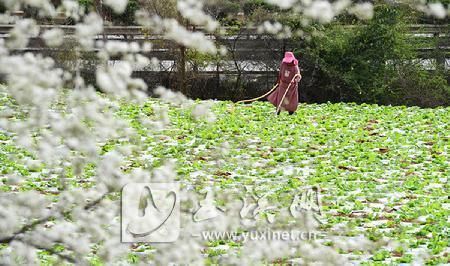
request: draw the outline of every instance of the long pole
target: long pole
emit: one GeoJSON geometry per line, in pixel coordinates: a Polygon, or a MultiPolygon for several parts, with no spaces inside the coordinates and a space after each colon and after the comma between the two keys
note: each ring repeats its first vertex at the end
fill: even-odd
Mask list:
{"type": "Polygon", "coordinates": [[[296,74],[292,79],[283,96],[276,110],[276,113],[278,113],[282,104],[283,103],[286,96],[291,86],[292,85],[295,78],[300,76],[300,74],[296,74]]]}

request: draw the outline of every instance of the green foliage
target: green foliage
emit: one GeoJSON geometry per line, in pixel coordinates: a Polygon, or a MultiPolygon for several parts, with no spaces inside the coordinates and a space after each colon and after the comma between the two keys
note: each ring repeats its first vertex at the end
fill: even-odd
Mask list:
{"type": "Polygon", "coordinates": [[[135,12],[139,9],[139,5],[138,0],[128,0],[128,2],[126,10],[121,14],[117,14],[113,12],[109,7],[108,9],[110,10],[111,16],[112,19],[115,24],[126,25],[133,25],[135,24],[134,20],[134,16],[135,12]]]}
{"type": "Polygon", "coordinates": [[[389,251],[385,250],[383,250],[375,254],[372,258],[372,260],[377,261],[381,261],[385,260],[385,259],[390,257],[390,255],[389,251]]]}
{"type": "MultiPolygon", "coordinates": [[[[109,15],[114,24],[125,25],[133,25],[135,24],[134,19],[134,14],[137,9],[138,11],[139,5],[138,0],[128,0],[128,3],[125,11],[121,14],[117,14],[109,7],[105,5],[102,6],[104,14],[109,15]]],[[[78,0],[78,1],[82,7],[83,6],[88,10],[95,10],[95,2],[92,0],[78,0]]]]}
{"type": "Polygon", "coordinates": [[[237,14],[240,10],[241,6],[239,2],[235,1],[225,0],[217,0],[213,1],[206,1],[205,4],[205,10],[215,18],[221,21],[226,20],[232,17],[237,14]]]}
{"type": "MultiPolygon", "coordinates": [[[[150,98],[145,104],[137,104],[125,101],[118,102],[117,116],[128,121],[139,135],[136,139],[113,139],[98,145],[105,151],[124,146],[143,145],[142,150],[131,153],[124,163],[124,171],[129,172],[136,168],[152,169],[168,158],[176,159],[178,177],[197,189],[207,185],[222,188],[241,188],[245,185],[254,185],[259,195],[269,193],[270,202],[277,202],[282,210],[289,207],[294,193],[304,186],[320,186],[322,194],[323,214],[326,219],[326,228],[332,228],[344,224],[352,224],[352,229],[344,234],[348,236],[364,235],[373,241],[382,241],[386,237],[403,245],[392,253],[384,250],[384,244],[373,251],[368,264],[412,262],[415,258],[414,249],[418,247],[425,248],[431,256],[425,263],[443,264],[449,259],[445,249],[448,245],[448,185],[447,178],[450,174],[447,157],[449,146],[448,138],[441,135],[448,127],[450,116],[450,108],[423,109],[419,108],[393,107],[364,104],[301,104],[297,113],[291,116],[283,113],[279,116],[273,115],[274,107],[267,103],[255,102],[252,107],[217,101],[212,107],[217,119],[214,123],[194,119],[189,109],[181,108],[150,98]],[[170,124],[160,132],[142,123],[142,115],[152,120],[159,118],[156,109],[167,108],[170,124]],[[229,148],[226,157],[217,153],[224,142],[229,148]],[[371,205],[381,199],[388,201],[383,207],[371,205]],[[221,165],[211,163],[218,159],[213,156],[220,156],[221,165]],[[388,221],[374,227],[373,222],[388,221]],[[364,214],[356,218],[355,213],[364,214]],[[201,176],[194,177],[200,170],[201,176]],[[426,215],[426,219],[417,219],[426,215]],[[287,168],[293,169],[289,174],[287,168]]],[[[12,191],[35,190],[57,200],[61,197],[53,192],[58,179],[49,175],[49,169],[44,165],[36,167],[26,162],[32,155],[16,146],[13,136],[4,131],[0,135],[0,169],[4,176],[0,180],[0,191],[12,191]],[[21,183],[15,184],[8,181],[8,176],[14,174],[20,176],[21,183]]],[[[70,188],[82,188],[95,185],[96,164],[88,164],[83,175],[77,176],[67,173],[70,188]]],[[[240,245],[229,241],[211,241],[205,254],[213,258],[219,257],[223,253],[211,248],[220,245],[228,245],[231,250],[240,245]]],[[[144,250],[149,250],[147,245],[131,250],[124,260],[130,263],[139,263],[144,250]]],[[[0,96],[0,105],[12,108],[18,107],[3,92],[0,96]]],[[[39,257],[44,265],[54,264],[55,259],[51,255],[40,252],[39,257]]],[[[104,265],[94,252],[89,262],[93,265],[104,265]]],[[[351,256],[367,258],[367,253],[349,250],[351,256]]],[[[12,112],[10,119],[25,119],[21,113],[12,112]]],[[[329,238],[327,245],[335,246],[335,240],[329,238]]],[[[58,108],[63,108],[65,103],[60,103],[58,108]]]]}
{"type": "Polygon", "coordinates": [[[93,7],[94,3],[93,0],[78,0],[78,1],[81,6],[85,6],[84,7],[89,9],[89,8],[93,7]]]}
{"type": "MultiPolygon", "coordinates": [[[[374,102],[387,87],[386,78],[392,76],[394,69],[391,65],[386,64],[387,60],[396,61],[404,59],[409,56],[405,51],[409,52],[410,50],[402,36],[404,30],[402,26],[399,22],[400,15],[398,10],[389,6],[385,5],[376,7],[374,18],[365,25],[349,29],[340,25],[334,25],[326,29],[323,36],[315,40],[317,55],[320,59],[322,67],[330,75],[332,80],[340,81],[347,89],[345,97],[349,100],[357,101],[361,102],[366,101],[374,102]]],[[[334,87],[336,83],[329,85],[334,87]]]]}
{"type": "Polygon", "coordinates": [[[192,49],[188,49],[186,52],[186,60],[192,65],[194,69],[200,67],[204,67],[211,63],[219,63],[223,60],[223,56],[219,54],[214,55],[212,54],[208,54],[202,53],[192,49]]]}
{"type": "Polygon", "coordinates": [[[442,106],[449,105],[450,101],[450,87],[446,79],[444,79],[445,73],[444,74],[437,72],[429,72],[420,68],[420,66],[412,65],[407,66],[402,66],[395,79],[390,85],[389,90],[387,90],[382,101],[398,105],[402,104],[407,105],[432,106],[442,106]]]}
{"type": "Polygon", "coordinates": [[[243,8],[244,12],[246,15],[250,15],[254,13],[255,11],[256,10],[260,8],[269,11],[274,11],[278,10],[278,8],[274,6],[267,3],[266,1],[262,0],[249,0],[244,3],[243,8]]]}
{"type": "Polygon", "coordinates": [[[432,106],[450,104],[448,93],[449,87],[442,74],[438,72],[431,74],[413,61],[417,56],[415,50],[418,41],[410,36],[407,27],[408,19],[405,13],[398,7],[384,4],[375,6],[374,18],[366,23],[353,26],[345,26],[335,23],[326,27],[319,36],[313,38],[311,45],[307,49],[309,54],[318,61],[322,76],[326,79],[324,83],[322,89],[339,95],[339,100],[362,102],[371,102],[387,104],[402,104],[426,106],[432,106]],[[418,91],[427,91],[420,95],[418,91]]]}

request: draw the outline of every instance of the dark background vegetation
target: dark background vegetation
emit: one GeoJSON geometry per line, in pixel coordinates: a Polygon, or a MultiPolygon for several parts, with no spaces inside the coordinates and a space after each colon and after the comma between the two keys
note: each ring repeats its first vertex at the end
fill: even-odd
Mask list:
{"type": "MultiPolygon", "coordinates": [[[[277,21],[290,26],[294,32],[300,31],[304,33],[289,40],[290,46],[283,48],[292,50],[300,60],[303,78],[299,87],[301,100],[307,102],[338,102],[338,101],[400,105],[415,105],[425,107],[450,106],[450,79],[449,70],[444,67],[445,58],[450,58],[448,51],[439,47],[450,46],[449,20],[429,17],[404,4],[389,4],[383,1],[375,1],[375,14],[372,20],[362,21],[351,15],[346,14],[338,17],[331,23],[326,25],[315,24],[303,25],[301,16],[295,15],[288,11],[283,11],[260,0],[217,0],[206,2],[205,10],[229,30],[229,34],[238,34],[244,27],[252,24],[256,25],[266,20],[277,21]],[[411,34],[409,25],[424,24],[438,25],[442,38],[418,38],[411,34]],[[420,59],[426,58],[435,60],[432,69],[424,68],[420,59]],[[419,53],[420,48],[431,48],[428,54],[419,53]]],[[[185,63],[176,62],[177,68],[184,69],[183,80],[179,79],[180,71],[175,69],[172,73],[154,76],[137,73],[151,85],[156,77],[157,83],[179,89],[191,97],[239,100],[264,93],[276,79],[274,73],[259,78],[238,68],[233,75],[209,77],[202,76],[197,67],[212,62],[220,66],[221,60],[237,60],[232,54],[222,58],[204,55],[188,50],[180,50],[178,46],[173,53],[182,52],[185,63]]],[[[134,25],[133,14],[139,8],[145,7],[149,12],[165,17],[177,18],[183,25],[188,25],[177,13],[175,0],[157,0],[153,1],[131,0],[125,13],[119,16],[96,0],[79,0],[88,9],[101,13],[105,20],[115,25],[134,25]]],[[[283,55],[283,49],[279,49],[271,55],[272,60],[264,62],[270,68],[276,68],[283,55]]],[[[33,9],[26,9],[26,16],[33,16],[33,9]]],[[[450,0],[443,0],[444,5],[448,7],[450,0]]],[[[71,20],[66,20],[64,24],[72,24],[71,20]]]]}

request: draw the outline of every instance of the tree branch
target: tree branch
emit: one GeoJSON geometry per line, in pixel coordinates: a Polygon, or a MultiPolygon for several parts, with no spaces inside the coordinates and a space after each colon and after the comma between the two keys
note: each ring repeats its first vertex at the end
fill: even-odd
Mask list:
{"type": "MultiPolygon", "coordinates": [[[[47,216],[38,219],[30,223],[25,225],[17,231],[15,232],[10,236],[2,238],[0,238],[0,243],[3,244],[7,244],[11,242],[17,238],[17,236],[35,228],[35,227],[44,223],[56,217],[55,213],[47,216]]],[[[93,201],[86,204],[83,209],[87,211],[90,210],[96,206],[106,197],[108,193],[104,193],[98,198],[93,201]]],[[[61,212],[64,215],[68,214],[73,210],[69,210],[61,212]]]]}
{"type": "Polygon", "coordinates": [[[0,239],[0,243],[5,244],[9,243],[14,240],[17,236],[23,233],[32,229],[38,225],[46,222],[52,218],[54,216],[50,215],[36,220],[31,223],[25,225],[20,229],[12,234],[12,236],[7,237],[0,239]]]}

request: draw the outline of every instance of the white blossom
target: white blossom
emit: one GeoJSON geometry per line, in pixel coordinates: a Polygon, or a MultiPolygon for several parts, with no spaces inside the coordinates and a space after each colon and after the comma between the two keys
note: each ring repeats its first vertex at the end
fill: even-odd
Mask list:
{"type": "Polygon", "coordinates": [[[28,45],[29,39],[31,37],[36,37],[39,33],[39,28],[34,20],[30,19],[22,19],[24,20],[19,20],[11,31],[10,31],[8,40],[7,41],[7,47],[11,49],[24,48],[28,45]]]}
{"type": "Polygon", "coordinates": [[[265,0],[267,3],[272,4],[278,6],[282,9],[288,9],[292,7],[297,1],[298,0],[265,0]]]}
{"type": "Polygon", "coordinates": [[[10,15],[6,13],[7,14],[0,14],[0,23],[3,24],[13,24],[15,23],[17,19],[13,16],[10,15]]]}
{"type": "Polygon", "coordinates": [[[107,5],[113,9],[113,11],[119,14],[123,13],[126,9],[128,2],[128,0],[105,0],[104,3],[106,5],[107,5]]]}
{"type": "Polygon", "coordinates": [[[169,90],[161,86],[158,86],[154,91],[154,93],[160,97],[164,101],[178,105],[182,105],[188,102],[190,102],[189,101],[186,96],[179,92],[175,92],[171,90],[169,90]]]}
{"type": "Polygon", "coordinates": [[[328,1],[322,0],[317,0],[312,2],[312,4],[305,9],[304,14],[309,17],[322,23],[326,23],[331,22],[335,15],[333,11],[332,5],[328,1]]]}
{"type": "MultiPolygon", "coordinates": [[[[0,264],[11,265],[20,263],[28,265],[39,264],[38,252],[43,250],[55,257],[75,265],[86,265],[94,254],[105,264],[126,264],[126,254],[132,252],[129,245],[120,243],[120,191],[126,183],[169,182],[178,180],[186,190],[179,192],[182,199],[182,234],[175,244],[156,244],[142,256],[141,263],[154,265],[183,264],[201,265],[205,263],[205,249],[212,249],[204,239],[193,238],[191,234],[209,230],[233,231],[263,228],[269,223],[276,228],[285,229],[293,224],[299,229],[318,229],[311,213],[292,217],[283,212],[279,204],[266,197],[261,197],[247,210],[240,199],[256,197],[267,182],[255,178],[248,191],[242,192],[242,183],[224,184],[217,177],[220,167],[234,151],[228,142],[214,144],[195,138],[189,140],[194,155],[204,157],[206,167],[185,176],[177,175],[179,159],[159,157],[155,142],[162,141],[166,147],[176,145],[178,141],[166,136],[164,130],[187,130],[170,127],[176,122],[170,120],[169,105],[181,106],[181,115],[192,118],[192,126],[215,122],[214,101],[195,102],[173,88],[157,87],[153,93],[161,99],[145,102],[151,105],[151,113],[141,112],[132,118],[121,118],[121,107],[147,99],[147,86],[143,80],[133,77],[133,69],[162,63],[156,58],[148,58],[139,53],[152,51],[151,43],[115,41],[95,41],[103,32],[103,20],[95,11],[86,15],[77,0],[65,0],[56,9],[49,0],[5,0],[1,3],[10,11],[28,6],[38,9],[40,15],[54,16],[57,9],[75,21],[75,55],[80,55],[82,50],[98,50],[99,64],[95,71],[99,92],[81,77],[80,59],[73,60],[76,66],[70,70],[61,69],[52,58],[37,54],[10,52],[28,46],[29,39],[39,35],[40,28],[33,19],[18,19],[6,40],[0,39],[0,73],[6,84],[0,87],[0,93],[12,101],[0,107],[0,128],[11,143],[27,151],[25,158],[9,157],[30,172],[30,176],[22,176],[18,173],[6,173],[2,181],[11,187],[11,191],[0,193],[0,240],[7,245],[0,249],[0,264]],[[215,219],[200,222],[190,219],[202,205],[213,207],[215,219]],[[40,190],[22,191],[20,186],[36,180],[36,186],[43,180],[52,186],[41,186],[40,190]],[[195,189],[211,191],[220,186],[221,190],[205,201],[205,195],[197,195],[195,189]],[[239,215],[240,211],[250,217],[252,228],[243,227],[239,215]],[[153,162],[163,160],[162,166],[153,168],[153,162]],[[55,250],[55,243],[64,246],[64,251],[55,250]],[[120,62],[111,62],[113,57],[120,57],[120,62]]],[[[276,259],[297,257],[288,262],[312,265],[343,265],[351,263],[335,249],[371,251],[376,245],[363,236],[351,237],[339,236],[336,246],[324,246],[319,242],[249,241],[236,248],[221,245],[214,250],[224,250],[226,254],[218,257],[219,264],[253,265],[262,263],[273,263],[276,259]]],[[[157,34],[180,45],[204,53],[225,53],[225,48],[217,45],[213,36],[200,32],[192,32],[175,19],[149,14],[141,10],[137,14],[137,21],[152,33],[157,34]]],[[[265,0],[270,4],[323,23],[331,22],[335,16],[346,9],[363,20],[373,17],[373,6],[369,3],[350,5],[350,1],[342,0],[331,3],[324,0],[265,0]]],[[[204,26],[207,32],[216,31],[220,24],[205,12],[203,1],[183,0],[177,2],[177,8],[183,18],[195,25],[204,26]]],[[[290,28],[278,22],[264,22],[258,30],[281,36],[290,36],[290,28]]],[[[43,32],[42,37],[49,47],[60,46],[64,40],[64,32],[57,28],[43,32]]],[[[441,18],[446,17],[446,10],[441,3],[431,3],[423,8],[432,15],[441,18]]],[[[126,9],[128,0],[106,0],[104,3],[120,14],[126,9]]],[[[282,165],[276,171],[285,169],[288,174],[293,174],[296,169],[282,165]]],[[[333,227],[332,234],[342,230],[347,226],[341,223],[333,227]]],[[[242,156],[240,164],[257,166],[242,156]]],[[[395,245],[383,239],[378,245],[387,244],[390,249],[395,245]]],[[[429,255],[424,252],[415,263],[420,263],[429,255]]],[[[427,188],[437,188],[442,185],[432,183],[427,188]]],[[[416,219],[422,223],[427,220],[424,215],[416,219]]],[[[266,167],[267,161],[256,162],[262,167],[266,167]]],[[[260,144],[261,140],[257,139],[248,145],[260,144]]],[[[9,21],[9,17],[5,15],[0,20],[9,21]]]]}
{"type": "Polygon", "coordinates": [[[74,0],[63,0],[62,3],[63,4],[59,7],[59,11],[62,11],[65,15],[66,16],[74,19],[77,21],[81,20],[80,19],[84,14],[84,9],[80,7],[79,2],[74,0]]]}
{"type": "Polygon", "coordinates": [[[42,36],[42,37],[48,46],[52,47],[56,47],[61,45],[64,41],[64,31],[61,29],[56,28],[54,29],[48,30],[43,33],[42,36]]]}
{"type": "Polygon", "coordinates": [[[438,2],[433,2],[435,3],[429,3],[428,6],[428,11],[431,15],[436,17],[440,19],[442,19],[446,17],[448,12],[445,8],[442,3],[438,2]]]}
{"type": "Polygon", "coordinates": [[[120,41],[109,41],[104,44],[105,51],[109,53],[109,55],[113,55],[112,56],[120,54],[125,54],[129,51],[129,47],[128,43],[120,41]]]}
{"type": "Polygon", "coordinates": [[[360,19],[367,20],[372,18],[374,13],[372,4],[368,2],[364,2],[366,3],[359,3],[354,5],[349,11],[349,13],[353,14],[360,19]]]}
{"type": "Polygon", "coordinates": [[[201,102],[203,103],[196,104],[193,109],[192,112],[193,117],[196,119],[204,119],[209,122],[214,122],[216,118],[214,114],[211,110],[211,108],[213,104],[212,102],[201,102]]]}
{"type": "Polygon", "coordinates": [[[97,35],[103,32],[103,23],[102,19],[98,14],[94,13],[91,13],[85,17],[83,23],[80,23],[76,25],[76,35],[78,39],[82,46],[86,49],[92,48],[94,44],[93,38],[97,35]]]}
{"type": "Polygon", "coordinates": [[[258,32],[261,33],[266,32],[272,34],[276,34],[280,32],[283,28],[282,24],[278,22],[271,23],[270,21],[265,21],[262,26],[261,25],[258,29],[258,32]]]}
{"type": "Polygon", "coordinates": [[[351,5],[351,1],[349,0],[339,0],[332,3],[333,9],[333,10],[335,13],[337,15],[341,13],[343,11],[349,6],[351,5]]]}
{"type": "Polygon", "coordinates": [[[180,25],[178,21],[174,19],[164,19],[156,15],[151,16],[147,13],[142,11],[136,12],[136,19],[137,23],[147,28],[151,28],[153,30],[157,33],[162,33],[167,39],[172,40],[178,43],[190,48],[197,49],[199,52],[215,54],[217,51],[216,45],[202,32],[194,32],[187,30],[184,26],[180,25]]]}
{"type": "Polygon", "coordinates": [[[147,90],[146,84],[140,79],[136,79],[131,77],[132,71],[132,67],[130,63],[124,61],[112,66],[107,66],[103,68],[98,68],[96,74],[97,83],[100,88],[105,92],[115,94],[121,97],[143,96],[139,93],[147,90]]]}
{"type": "Polygon", "coordinates": [[[196,0],[181,0],[177,2],[177,7],[181,15],[185,18],[190,20],[193,24],[206,27],[207,31],[211,32],[217,29],[220,24],[210,16],[206,14],[203,10],[203,2],[196,0]]]}

